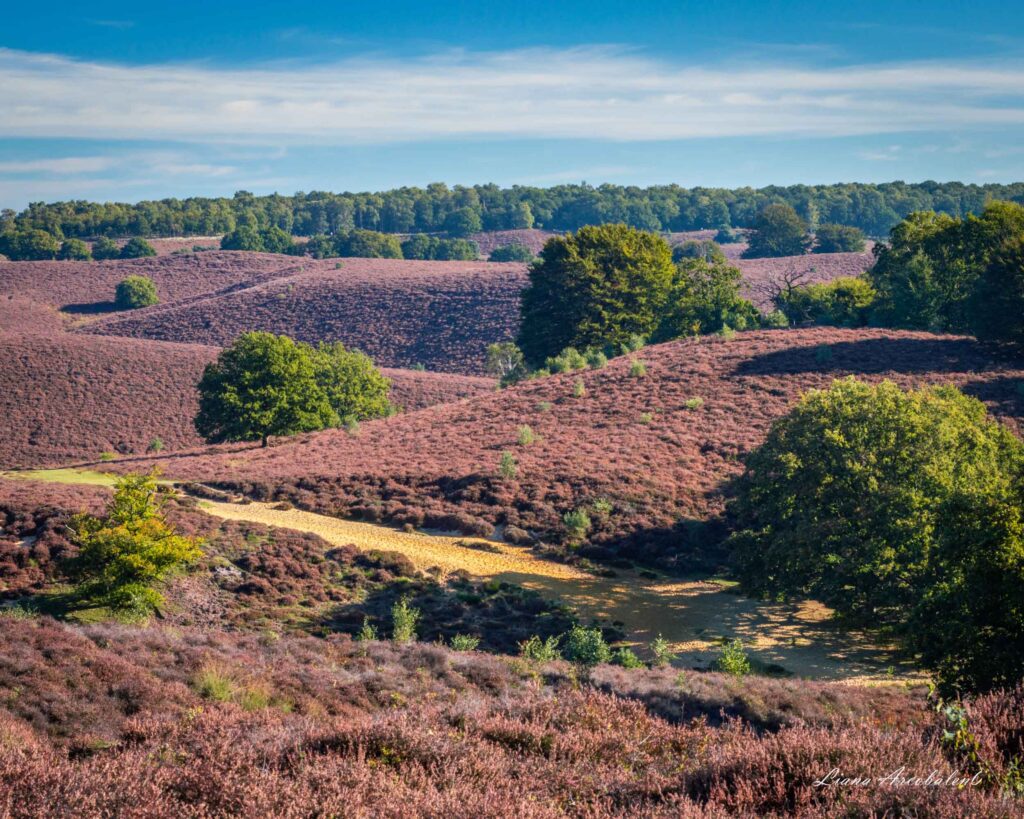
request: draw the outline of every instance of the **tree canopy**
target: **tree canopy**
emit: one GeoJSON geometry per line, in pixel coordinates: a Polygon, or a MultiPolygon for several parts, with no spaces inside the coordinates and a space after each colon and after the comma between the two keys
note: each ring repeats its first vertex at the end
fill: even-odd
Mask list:
{"type": "Polygon", "coordinates": [[[769,205],[759,213],[753,225],[754,232],[750,238],[748,248],[743,254],[745,258],[777,257],[799,255],[806,252],[810,244],[807,224],[790,205],[779,203],[769,205]]]}
{"type": "Polygon", "coordinates": [[[68,573],[78,584],[75,593],[80,605],[105,606],[113,610],[138,615],[148,614],[162,604],[163,596],[153,587],[171,572],[197,560],[201,555],[199,540],[178,535],[166,521],[163,514],[164,501],[155,472],[148,475],[127,475],[117,480],[113,497],[102,519],[87,515],[80,515],[73,519],[69,527],[80,552],[69,562],[68,573]]]}
{"type": "Polygon", "coordinates": [[[529,364],[536,366],[567,347],[586,349],[626,343],[635,335],[648,336],[657,326],[672,283],[674,272],[669,245],[660,237],[619,224],[580,228],[576,233],[550,239],[530,269],[530,284],[523,293],[521,305],[521,325],[518,343],[529,364]]]}
{"type": "Polygon", "coordinates": [[[652,339],[659,342],[686,336],[719,332],[725,328],[742,330],[759,326],[761,315],[754,305],[740,295],[741,272],[729,264],[720,251],[709,259],[704,257],[686,258],[677,265],[664,314],[652,339]]]}
{"type": "Polygon", "coordinates": [[[815,231],[813,253],[863,252],[866,247],[864,233],[858,228],[850,226],[827,223],[819,225],[815,231]]]}
{"type": "Polygon", "coordinates": [[[115,295],[115,304],[120,309],[136,309],[153,305],[160,302],[155,284],[149,277],[135,275],[127,277],[117,284],[115,295]]]}
{"type": "Polygon", "coordinates": [[[988,416],[984,405],[951,387],[931,387],[906,393],[890,381],[871,386],[850,378],[804,395],[794,411],[773,425],[764,444],[749,457],[730,511],[737,532],[730,538],[744,589],[771,598],[814,597],[859,624],[893,626],[952,686],[990,687],[1024,672],[1024,653],[1011,654],[1001,642],[1009,637],[1019,647],[1024,639],[1024,540],[1021,536],[1021,507],[1024,472],[1024,443],[988,416]],[[983,582],[989,582],[999,608],[976,595],[983,582]]]}
{"type": "Polygon", "coordinates": [[[317,348],[266,332],[250,332],[242,335],[229,347],[220,353],[216,362],[207,365],[199,385],[199,411],[194,422],[198,433],[211,442],[260,440],[266,446],[270,436],[288,435],[333,427],[350,420],[362,420],[387,414],[391,410],[387,398],[390,382],[375,369],[370,358],[360,353],[347,351],[342,344],[322,345],[317,348]]]}
{"type": "Polygon", "coordinates": [[[152,257],[157,255],[155,249],[147,242],[143,238],[136,237],[129,240],[120,251],[120,258],[127,259],[152,257]]]}

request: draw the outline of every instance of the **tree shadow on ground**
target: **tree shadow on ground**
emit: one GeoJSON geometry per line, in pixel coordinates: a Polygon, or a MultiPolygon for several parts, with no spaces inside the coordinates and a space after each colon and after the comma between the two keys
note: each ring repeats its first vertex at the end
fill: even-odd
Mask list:
{"type": "Polygon", "coordinates": [[[776,375],[793,375],[807,372],[857,374],[960,372],[964,373],[988,370],[994,361],[1005,359],[1009,365],[1024,366],[1020,359],[1014,360],[1006,350],[995,345],[986,345],[970,338],[940,336],[933,338],[875,338],[788,348],[755,356],[740,363],[732,374],[739,376],[776,375]]]}
{"type": "Polygon", "coordinates": [[[93,302],[66,304],[61,307],[61,311],[73,315],[99,315],[118,312],[119,308],[114,301],[101,301],[99,302],[93,302]]]}

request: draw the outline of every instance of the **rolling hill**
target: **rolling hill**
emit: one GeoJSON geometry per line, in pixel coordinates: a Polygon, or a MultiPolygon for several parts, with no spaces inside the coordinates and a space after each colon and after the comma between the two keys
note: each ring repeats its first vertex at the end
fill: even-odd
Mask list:
{"type": "MultiPolygon", "coordinates": [[[[364,424],[358,438],[337,430],[282,440],[268,449],[239,446],[213,448],[175,457],[162,464],[170,475],[236,488],[258,499],[282,499],[315,511],[489,534],[498,525],[558,539],[563,514],[577,507],[592,510],[594,556],[631,555],[682,567],[701,558],[702,528],[720,512],[729,480],[741,472],[743,456],[762,441],[768,428],[804,392],[850,374],[872,380],[889,378],[900,384],[953,383],[981,399],[1014,427],[1024,413],[1024,366],[999,360],[973,339],[901,331],[812,329],[740,333],[732,339],[710,338],[679,341],[643,349],[632,357],[645,362],[646,375],[632,377],[630,359],[617,358],[601,369],[526,382],[497,393],[364,424]],[[512,453],[518,466],[515,480],[498,477],[498,463],[504,451],[512,453]],[[536,442],[520,445],[522,426],[529,426],[536,442]]],[[[161,459],[128,459],[120,468],[137,469],[160,463],[161,459]]]]}

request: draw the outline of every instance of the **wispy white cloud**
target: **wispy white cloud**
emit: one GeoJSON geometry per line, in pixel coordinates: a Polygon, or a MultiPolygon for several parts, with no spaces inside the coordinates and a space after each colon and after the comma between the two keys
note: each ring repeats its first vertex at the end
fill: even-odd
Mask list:
{"type": "Polygon", "coordinates": [[[485,53],[456,52],[419,59],[350,59],[327,65],[280,64],[242,70],[178,64],[132,66],[78,61],[59,56],[0,49],[0,137],[76,136],[101,138],[255,142],[278,144],[350,144],[489,137],[660,140],[731,136],[847,136],[915,131],[1024,126],[1024,65],[919,62],[834,68],[765,65],[740,67],[684,66],[642,57],[623,49],[591,47],[560,50],[540,49],[485,53]]]}
{"type": "Polygon", "coordinates": [[[116,164],[116,160],[110,157],[100,156],[90,157],[67,157],[6,161],[0,161],[0,174],[47,174],[74,175],[95,173],[104,171],[116,164]]]}

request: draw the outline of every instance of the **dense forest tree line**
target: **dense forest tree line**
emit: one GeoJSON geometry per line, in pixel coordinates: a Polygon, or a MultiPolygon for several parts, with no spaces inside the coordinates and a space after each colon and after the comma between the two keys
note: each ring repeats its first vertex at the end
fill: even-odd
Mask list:
{"type": "Polygon", "coordinates": [[[231,198],[168,199],[131,204],[76,201],[33,203],[19,214],[11,210],[0,211],[0,231],[42,229],[56,238],[203,235],[233,232],[249,213],[259,228],[276,227],[291,235],[331,234],[359,229],[395,233],[444,232],[461,237],[474,231],[541,227],[554,230],[574,230],[589,224],[622,223],[639,229],[680,231],[709,228],[752,227],[759,214],[770,204],[788,204],[812,228],[829,223],[857,227],[871,236],[881,237],[913,211],[934,211],[958,218],[981,211],[990,200],[1024,201],[1024,183],[977,185],[954,182],[891,183],[879,184],[844,183],[832,185],[726,189],[669,185],[648,187],[575,184],[543,188],[520,186],[504,188],[491,184],[468,187],[432,183],[425,188],[407,187],[376,193],[342,193],[316,192],[259,196],[241,190],[231,198]]]}

